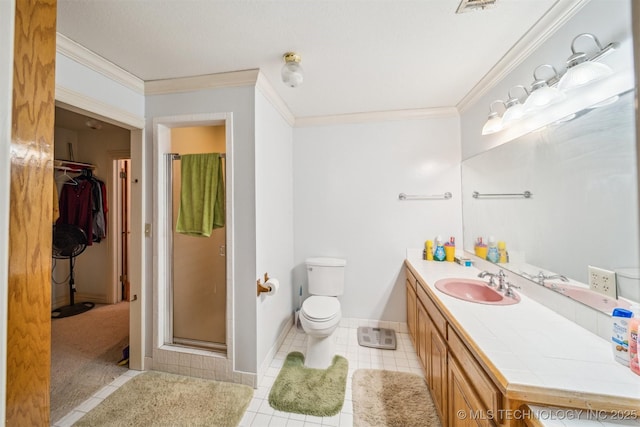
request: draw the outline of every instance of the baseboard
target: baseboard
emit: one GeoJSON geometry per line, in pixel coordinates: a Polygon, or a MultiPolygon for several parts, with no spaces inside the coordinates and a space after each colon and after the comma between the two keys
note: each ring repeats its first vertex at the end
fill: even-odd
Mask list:
{"type": "Polygon", "coordinates": [[[267,371],[279,349],[288,334],[293,326],[293,321],[287,322],[285,326],[276,341],[267,354],[258,370],[257,381],[257,385],[259,386],[263,379],[264,375],[267,371]]]}

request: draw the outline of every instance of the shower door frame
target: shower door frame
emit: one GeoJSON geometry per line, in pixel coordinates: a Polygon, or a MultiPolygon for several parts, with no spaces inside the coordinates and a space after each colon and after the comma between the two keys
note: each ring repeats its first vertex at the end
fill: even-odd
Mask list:
{"type": "MultiPolygon", "coordinates": [[[[153,348],[154,368],[157,360],[163,361],[171,359],[165,352],[190,353],[194,355],[204,355],[222,357],[233,360],[234,349],[233,342],[233,267],[233,159],[233,133],[232,112],[158,117],[153,119],[154,139],[154,167],[155,171],[154,190],[155,201],[154,224],[154,319],[153,348]],[[169,205],[170,199],[166,189],[170,188],[169,175],[167,165],[167,155],[171,153],[171,129],[183,127],[214,126],[225,125],[225,142],[226,148],[225,161],[226,277],[226,354],[195,347],[188,347],[173,343],[172,322],[172,305],[171,301],[172,285],[172,218],[169,205]]],[[[186,369],[190,362],[185,360],[186,369]]]]}

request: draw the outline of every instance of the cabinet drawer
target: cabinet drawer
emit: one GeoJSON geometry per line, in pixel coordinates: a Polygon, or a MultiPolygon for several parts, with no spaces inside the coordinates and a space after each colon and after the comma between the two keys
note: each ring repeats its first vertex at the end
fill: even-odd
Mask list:
{"type": "Polygon", "coordinates": [[[453,329],[449,325],[448,342],[450,352],[456,359],[469,381],[470,385],[475,391],[486,410],[491,410],[495,414],[500,414],[499,410],[502,408],[502,395],[495,385],[480,366],[473,356],[453,329]]]}
{"type": "Polygon", "coordinates": [[[405,268],[407,282],[410,283],[415,293],[417,285],[417,280],[416,278],[410,270],[409,268],[405,268]]]}
{"type": "Polygon", "coordinates": [[[447,323],[444,317],[423,288],[422,285],[417,285],[417,294],[418,298],[423,304],[427,312],[431,318],[436,327],[442,336],[446,341],[447,337],[447,323]]]}

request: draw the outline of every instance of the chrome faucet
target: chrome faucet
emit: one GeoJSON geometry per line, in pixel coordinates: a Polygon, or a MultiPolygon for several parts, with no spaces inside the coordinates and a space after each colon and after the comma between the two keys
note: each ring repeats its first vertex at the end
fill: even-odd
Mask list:
{"type": "Polygon", "coordinates": [[[513,292],[513,288],[520,289],[520,287],[518,286],[516,286],[509,282],[506,282],[505,286],[506,286],[505,296],[511,297],[513,298],[515,297],[515,293],[513,292]]]}
{"type": "Polygon", "coordinates": [[[496,286],[495,279],[497,276],[496,274],[488,272],[489,271],[480,271],[482,272],[478,273],[478,277],[483,278],[487,276],[489,276],[489,281],[488,285],[492,287],[496,286]]]}
{"type": "Polygon", "coordinates": [[[563,275],[557,274],[546,275],[543,271],[539,271],[539,273],[535,276],[525,272],[521,273],[526,277],[532,280],[541,285],[544,285],[546,280],[559,279],[562,281],[568,282],[569,281],[567,277],[563,275]]]}
{"type": "Polygon", "coordinates": [[[497,290],[499,291],[503,291],[506,289],[505,284],[505,279],[506,275],[502,269],[500,269],[498,275],[498,285],[497,290]]]}
{"type": "Polygon", "coordinates": [[[477,276],[483,278],[489,275],[490,279],[488,285],[494,287],[492,286],[497,286],[497,290],[500,291],[506,290],[505,289],[504,281],[506,276],[502,269],[496,274],[485,271],[481,271],[477,276]],[[498,284],[496,285],[495,281],[496,277],[498,280],[498,284]]]}

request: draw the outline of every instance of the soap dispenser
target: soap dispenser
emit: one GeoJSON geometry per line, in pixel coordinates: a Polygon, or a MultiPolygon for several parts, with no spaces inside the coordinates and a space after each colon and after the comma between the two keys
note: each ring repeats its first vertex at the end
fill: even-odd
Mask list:
{"type": "Polygon", "coordinates": [[[444,261],[446,256],[443,244],[443,240],[441,236],[437,236],[435,240],[435,244],[434,259],[436,261],[444,261]]]}
{"type": "Polygon", "coordinates": [[[498,263],[500,258],[499,255],[498,249],[495,238],[492,236],[490,236],[488,242],[487,260],[494,263],[498,263]]]}

